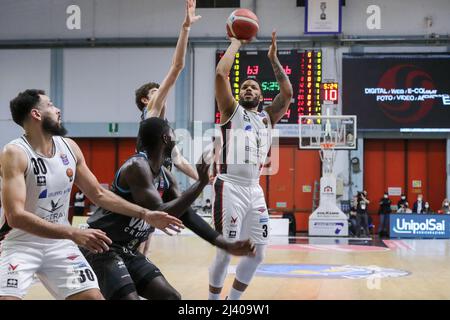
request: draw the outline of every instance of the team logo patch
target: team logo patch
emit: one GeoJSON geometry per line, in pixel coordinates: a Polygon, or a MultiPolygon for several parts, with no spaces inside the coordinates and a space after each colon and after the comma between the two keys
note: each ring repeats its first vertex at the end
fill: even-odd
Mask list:
{"type": "MultiPolygon", "coordinates": [[[[257,276],[277,277],[296,278],[321,279],[361,279],[398,277],[402,277],[410,275],[410,272],[403,270],[389,268],[385,268],[374,265],[368,266],[340,265],[311,265],[297,264],[293,265],[285,264],[265,264],[259,266],[256,271],[257,276]]],[[[231,273],[236,273],[236,266],[230,266],[227,271],[231,273]]]]}
{"type": "Polygon", "coordinates": [[[16,271],[16,270],[19,265],[20,264],[12,265],[14,264],[9,264],[8,270],[9,272],[13,272],[16,271]]]}
{"type": "Polygon", "coordinates": [[[66,174],[70,181],[71,183],[73,180],[73,170],[70,168],[69,167],[66,171],[66,174]]]}
{"type": "Polygon", "coordinates": [[[231,239],[236,238],[236,231],[229,231],[229,238],[231,239]]]}
{"type": "Polygon", "coordinates": [[[44,176],[37,176],[37,186],[46,186],[46,177],[44,176]]]}
{"type": "Polygon", "coordinates": [[[60,154],[60,158],[61,158],[63,164],[65,165],[69,165],[69,161],[67,155],[65,154],[60,154]]]}
{"type": "Polygon", "coordinates": [[[6,287],[9,288],[18,288],[18,280],[16,279],[7,279],[7,282],[6,287]]]}

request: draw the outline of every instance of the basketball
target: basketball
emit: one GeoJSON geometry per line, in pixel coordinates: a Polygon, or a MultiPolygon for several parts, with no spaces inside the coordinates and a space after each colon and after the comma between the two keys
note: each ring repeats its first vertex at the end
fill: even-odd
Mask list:
{"type": "Polygon", "coordinates": [[[250,40],[255,37],[259,29],[258,18],[251,10],[242,8],[236,10],[232,12],[228,18],[226,27],[228,36],[233,37],[239,40],[250,40]]]}

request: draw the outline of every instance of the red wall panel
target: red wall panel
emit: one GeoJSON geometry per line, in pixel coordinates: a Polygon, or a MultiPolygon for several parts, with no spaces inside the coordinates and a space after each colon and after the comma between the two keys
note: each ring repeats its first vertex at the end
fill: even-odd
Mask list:
{"type": "Polygon", "coordinates": [[[91,144],[91,169],[94,173],[100,183],[111,185],[116,169],[116,141],[113,139],[92,139],[91,144]]]}
{"type": "MultiPolygon", "coordinates": [[[[406,177],[405,167],[406,163],[405,162],[405,144],[404,140],[385,140],[385,184],[384,188],[387,193],[389,187],[400,187],[403,193],[405,191],[405,175],[406,177]]],[[[400,196],[390,196],[391,201],[395,204],[400,200],[400,196]]],[[[379,198],[381,198],[382,194],[378,195],[376,194],[372,198],[378,203],[379,198]]]]}
{"type": "Polygon", "coordinates": [[[427,144],[427,161],[428,165],[427,169],[428,183],[428,191],[427,195],[424,195],[425,200],[430,202],[430,206],[432,209],[437,211],[441,207],[442,201],[446,196],[446,140],[429,140],[427,144]]]}
{"type": "Polygon", "coordinates": [[[428,166],[427,159],[427,140],[408,140],[407,143],[407,188],[408,192],[407,197],[409,204],[410,208],[412,208],[413,204],[416,200],[418,194],[422,193],[426,199],[428,191],[428,187],[427,166],[428,166]],[[413,187],[413,181],[420,181],[421,185],[418,187],[413,187]]]}
{"type": "MultiPolygon", "coordinates": [[[[382,195],[385,189],[385,162],[384,141],[376,140],[365,140],[364,145],[364,188],[368,193],[368,197],[371,202],[368,207],[369,213],[378,211],[378,200],[382,195]]],[[[356,191],[362,191],[361,189],[356,191]]]]}
{"type": "Polygon", "coordinates": [[[278,173],[269,177],[269,208],[276,209],[292,209],[294,205],[294,168],[295,170],[294,161],[294,148],[291,146],[279,146],[279,155],[278,159],[272,159],[272,163],[278,161],[278,173]],[[278,206],[284,204],[286,206],[278,206]]]}
{"type": "Polygon", "coordinates": [[[121,138],[123,139],[118,139],[118,167],[117,169],[131,156],[136,153],[136,139],[134,138],[121,138]]]}

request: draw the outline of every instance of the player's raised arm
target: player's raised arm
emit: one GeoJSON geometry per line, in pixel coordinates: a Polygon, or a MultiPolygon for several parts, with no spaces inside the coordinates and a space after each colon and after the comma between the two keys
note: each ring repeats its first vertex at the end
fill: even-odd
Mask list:
{"type": "Polygon", "coordinates": [[[147,107],[148,112],[146,117],[160,117],[161,113],[165,113],[165,106],[168,94],[174,85],[185,65],[185,58],[189,34],[190,28],[192,24],[199,20],[202,17],[195,15],[196,4],[196,0],[186,0],[186,12],[185,19],[182,25],[170,68],[166,76],[162,82],[158,91],[151,99],[147,107]]]}
{"type": "Polygon", "coordinates": [[[230,118],[234,111],[237,106],[237,102],[234,98],[229,80],[229,74],[233,64],[235,56],[241,46],[242,42],[235,38],[231,38],[231,43],[226,51],[220,60],[216,68],[215,87],[215,95],[217,103],[221,116],[221,123],[225,122],[230,118]]]}
{"type": "Polygon", "coordinates": [[[292,86],[290,81],[278,59],[277,54],[276,32],[274,30],[272,33],[272,42],[268,53],[268,57],[271,63],[275,76],[280,88],[280,92],[274,99],[271,105],[265,109],[271,117],[271,121],[273,125],[277,123],[285,114],[290,104],[293,94],[292,86]]]}

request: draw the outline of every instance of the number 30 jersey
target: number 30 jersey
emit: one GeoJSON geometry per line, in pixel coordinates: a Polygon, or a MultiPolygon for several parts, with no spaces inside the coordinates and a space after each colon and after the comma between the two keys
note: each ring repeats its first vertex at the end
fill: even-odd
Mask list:
{"type": "MultiPolygon", "coordinates": [[[[25,210],[49,222],[57,224],[69,225],[68,218],[68,212],[70,200],[70,196],[76,170],[76,158],[68,143],[63,137],[53,136],[53,148],[54,152],[52,157],[45,157],[35,152],[27,140],[25,136],[23,136],[8,143],[20,147],[24,152],[28,159],[28,164],[24,176],[26,187],[26,193],[25,210]]],[[[18,229],[12,229],[9,225],[4,213],[0,218],[0,240],[15,242],[24,242],[53,243],[59,239],[50,239],[37,236],[18,229]]]]}

